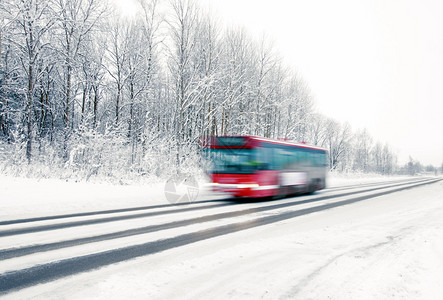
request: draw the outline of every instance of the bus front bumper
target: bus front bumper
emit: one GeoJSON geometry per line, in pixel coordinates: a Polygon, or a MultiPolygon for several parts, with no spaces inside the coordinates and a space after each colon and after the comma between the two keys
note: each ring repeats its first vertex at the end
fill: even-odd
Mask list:
{"type": "Polygon", "coordinates": [[[256,183],[213,183],[209,184],[214,192],[221,192],[230,194],[235,197],[263,197],[270,196],[275,194],[275,190],[279,189],[279,185],[260,185],[256,183]]]}

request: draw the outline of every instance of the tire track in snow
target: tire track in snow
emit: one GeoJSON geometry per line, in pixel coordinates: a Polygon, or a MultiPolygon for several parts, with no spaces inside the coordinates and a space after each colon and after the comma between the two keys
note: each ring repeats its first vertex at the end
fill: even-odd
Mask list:
{"type": "MultiPolygon", "coordinates": [[[[233,199],[227,198],[229,199],[215,200],[205,200],[188,203],[164,204],[159,205],[145,206],[125,208],[108,210],[103,210],[87,212],[66,214],[47,216],[29,218],[0,221],[0,226],[4,225],[8,225],[24,223],[28,223],[40,221],[45,221],[78,217],[92,216],[97,215],[102,215],[118,213],[131,212],[145,210],[149,210],[163,208],[170,208],[178,206],[193,205],[218,202],[232,201],[233,199]]],[[[404,182],[411,182],[410,178],[405,180],[397,180],[380,182],[363,184],[350,185],[328,188],[324,189],[324,191],[334,191],[355,188],[360,188],[369,186],[373,186],[390,184],[404,182]]],[[[205,207],[199,207],[202,208],[207,208],[205,207]]]]}
{"type": "MultiPolygon", "coordinates": [[[[334,198],[347,196],[399,186],[406,184],[396,184],[359,191],[349,192],[336,195],[328,195],[300,201],[295,201],[235,211],[215,214],[155,225],[148,226],[105,234],[56,242],[44,244],[27,246],[18,248],[11,248],[0,250],[0,259],[7,259],[27,255],[38,252],[42,252],[80,245],[95,242],[148,233],[206,222],[247,215],[250,214],[263,212],[317,202],[334,198]]],[[[0,237],[20,234],[37,232],[45,230],[51,230],[102,223],[104,222],[117,221],[135,218],[159,215],[156,213],[146,213],[133,215],[73,222],[18,229],[0,232],[0,237]]],[[[189,210],[183,209],[181,210],[174,210],[174,212],[184,212],[189,210]]],[[[167,213],[168,211],[163,212],[157,212],[160,214],[167,213]]]]}
{"type": "Polygon", "coordinates": [[[0,225],[9,225],[14,224],[27,223],[39,221],[44,221],[61,219],[77,217],[100,215],[129,212],[145,210],[149,210],[168,207],[171,208],[176,206],[193,205],[207,203],[221,202],[227,200],[203,200],[190,203],[185,202],[173,204],[166,204],[147,206],[136,207],[106,210],[95,211],[79,213],[65,214],[48,216],[29,218],[19,219],[0,221],[0,225]]]}

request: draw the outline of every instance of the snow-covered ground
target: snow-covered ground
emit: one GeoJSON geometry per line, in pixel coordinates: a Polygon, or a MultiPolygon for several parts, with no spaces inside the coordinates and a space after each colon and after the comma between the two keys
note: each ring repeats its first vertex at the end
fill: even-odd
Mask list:
{"type": "MultiPolygon", "coordinates": [[[[105,267],[98,270],[69,277],[28,288],[8,294],[8,298],[82,299],[95,298],[108,299],[133,298],[154,299],[185,298],[218,299],[235,298],[294,299],[435,299],[443,293],[443,182],[433,184],[367,200],[353,204],[215,238],[105,267]]],[[[49,211],[53,214],[83,210],[103,209],[168,203],[164,197],[162,186],[153,187],[150,195],[150,187],[113,186],[45,181],[36,182],[31,180],[2,177],[0,183],[1,219],[39,215],[49,211]]],[[[358,178],[351,180],[337,176],[335,185],[349,185],[357,182],[366,183],[382,179],[358,178]]]]}
{"type": "Polygon", "coordinates": [[[348,185],[363,184],[375,182],[388,181],[400,180],[410,178],[410,176],[400,175],[387,175],[383,176],[379,174],[371,173],[343,173],[334,172],[328,173],[327,182],[327,186],[330,187],[344,186],[348,185]]]}
{"type": "MultiPolygon", "coordinates": [[[[53,179],[33,179],[7,176],[0,174],[0,220],[7,220],[40,216],[113,209],[156,205],[169,204],[165,194],[165,182],[160,182],[147,185],[114,185],[107,183],[95,183],[66,181],[53,179]]],[[[387,176],[360,174],[343,174],[333,173],[328,176],[328,186],[331,187],[391,180],[405,179],[405,176],[387,176]]],[[[224,195],[215,195],[210,192],[204,182],[199,182],[199,194],[195,201],[215,199],[222,199],[224,195]]]]}
{"type": "MultiPolygon", "coordinates": [[[[6,176],[0,174],[0,221],[4,220],[70,213],[144,206],[159,205],[170,204],[165,196],[165,182],[160,182],[147,185],[114,185],[107,183],[95,183],[66,181],[53,179],[34,179],[6,176]]],[[[220,198],[220,196],[208,195],[208,190],[204,188],[204,183],[202,183],[196,202],[203,199],[220,198]]]]}

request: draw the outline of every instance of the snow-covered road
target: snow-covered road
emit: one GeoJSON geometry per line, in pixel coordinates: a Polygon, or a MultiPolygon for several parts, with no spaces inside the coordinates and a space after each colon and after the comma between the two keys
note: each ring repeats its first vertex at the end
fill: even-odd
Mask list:
{"type": "MultiPolygon", "coordinates": [[[[11,292],[8,296],[24,298],[30,297],[79,298],[91,297],[118,298],[133,296],[148,298],[182,297],[219,298],[233,297],[298,298],[374,298],[410,296],[427,297],[440,290],[443,271],[441,259],[443,240],[440,233],[443,208],[443,186],[441,182],[374,198],[344,206],[335,204],[353,199],[354,195],[342,195],[348,190],[337,188],[313,196],[323,201],[308,201],[312,195],[265,203],[250,203],[239,205],[222,205],[215,201],[212,207],[180,213],[182,219],[224,214],[230,217],[206,219],[183,226],[92,243],[7,259],[1,264],[1,273],[59,261],[133,245],[148,246],[149,241],[164,240],[182,234],[234,224],[229,235],[214,234],[218,238],[203,238],[194,244],[183,243],[165,251],[106,266],[100,269],[11,292]],[[269,220],[277,217],[276,221],[263,226],[254,226],[255,221],[265,219],[269,220]],[[416,273],[419,282],[410,285],[411,273],[416,273]],[[251,224],[246,228],[235,229],[242,223],[251,224]],[[298,213],[316,207],[316,212],[298,213]],[[343,196],[327,198],[328,193],[343,196]],[[433,272],[432,278],[427,277],[427,272],[433,272]],[[325,210],[319,208],[333,204],[325,210]],[[423,236],[427,242],[420,244],[423,236]],[[242,209],[249,213],[239,214],[242,209]],[[287,214],[288,218],[278,217],[287,214]]],[[[176,215],[162,213],[153,217],[61,229],[7,236],[0,240],[2,249],[64,240],[68,237],[85,237],[112,233],[118,229],[130,230],[142,224],[149,227],[178,219],[176,215]]],[[[12,224],[3,229],[26,228],[27,224],[12,224]]],[[[368,193],[354,187],[351,191],[359,191],[360,198],[368,193]]],[[[40,226],[51,224],[54,220],[39,221],[40,226]]],[[[377,186],[369,185],[364,188],[375,190],[377,186]]],[[[194,205],[208,206],[208,202],[194,205]]],[[[122,217],[130,213],[116,213],[122,217]]],[[[66,220],[57,220],[58,225],[66,220]]],[[[166,211],[160,207],[156,211],[166,211]]]]}

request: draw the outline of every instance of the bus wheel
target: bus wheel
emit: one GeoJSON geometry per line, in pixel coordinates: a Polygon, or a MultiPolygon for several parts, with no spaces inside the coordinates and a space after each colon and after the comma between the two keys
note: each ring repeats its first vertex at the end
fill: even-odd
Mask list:
{"type": "Polygon", "coordinates": [[[284,198],[285,195],[282,192],[280,187],[279,187],[276,192],[276,194],[271,197],[272,200],[276,200],[284,198]]]}
{"type": "Polygon", "coordinates": [[[314,193],[316,190],[316,186],[315,181],[311,181],[309,185],[308,186],[307,192],[306,194],[310,195],[314,193]]]}

